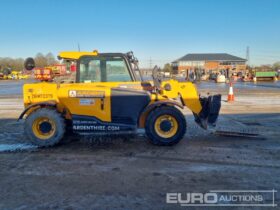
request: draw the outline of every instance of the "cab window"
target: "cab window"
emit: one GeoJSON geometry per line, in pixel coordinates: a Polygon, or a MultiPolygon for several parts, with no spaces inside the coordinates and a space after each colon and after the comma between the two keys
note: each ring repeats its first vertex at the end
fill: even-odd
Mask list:
{"type": "Polygon", "coordinates": [[[86,59],[80,62],[80,82],[101,82],[100,67],[100,60],[95,60],[91,59],[91,60],[86,59]]]}
{"type": "Polygon", "coordinates": [[[79,70],[80,70],[79,82],[85,83],[96,82],[121,82],[132,81],[132,79],[125,61],[123,58],[119,57],[82,57],[80,60],[79,70]]]}
{"type": "Polygon", "coordinates": [[[114,82],[118,81],[122,82],[131,81],[131,78],[126,65],[125,61],[122,59],[111,59],[113,60],[108,60],[106,63],[107,81],[114,82]]]}

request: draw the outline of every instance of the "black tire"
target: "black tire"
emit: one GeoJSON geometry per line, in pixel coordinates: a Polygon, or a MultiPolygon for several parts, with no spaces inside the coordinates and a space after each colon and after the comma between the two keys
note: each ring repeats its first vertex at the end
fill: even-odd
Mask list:
{"type": "Polygon", "coordinates": [[[9,76],[7,75],[11,74],[11,70],[6,68],[6,69],[3,70],[3,74],[6,76],[9,76]]]}
{"type": "Polygon", "coordinates": [[[184,116],[181,111],[174,107],[168,106],[163,106],[156,108],[150,112],[146,120],[145,128],[146,134],[149,139],[153,144],[158,145],[168,146],[176,144],[183,138],[186,132],[186,121],[184,116]],[[166,116],[170,116],[177,121],[177,128],[174,135],[170,137],[163,137],[158,134],[155,127],[156,127],[156,122],[159,117],[166,116]]]}
{"type": "Polygon", "coordinates": [[[60,142],[64,135],[65,131],[65,123],[64,119],[61,115],[60,113],[53,109],[43,108],[39,108],[41,109],[36,110],[33,112],[26,118],[24,126],[24,130],[26,135],[31,142],[41,147],[47,147],[52,146],[60,142]],[[41,122],[41,124],[37,123],[39,119],[47,119],[50,121],[45,121],[41,122]],[[36,130],[37,134],[37,136],[35,132],[34,134],[34,129],[36,130]],[[42,135],[47,135],[41,138],[42,135]],[[42,125],[45,126],[46,127],[42,127],[42,125]],[[50,130],[49,132],[44,132],[47,131],[50,130]],[[42,124],[44,123],[46,124],[44,125],[42,124]],[[43,130],[45,131],[40,131],[43,130]]]}
{"type": "Polygon", "coordinates": [[[75,141],[79,140],[80,136],[79,135],[74,133],[72,127],[72,121],[70,120],[66,120],[64,121],[65,123],[65,132],[63,138],[60,140],[59,145],[62,145],[70,143],[74,141],[75,141]]]}

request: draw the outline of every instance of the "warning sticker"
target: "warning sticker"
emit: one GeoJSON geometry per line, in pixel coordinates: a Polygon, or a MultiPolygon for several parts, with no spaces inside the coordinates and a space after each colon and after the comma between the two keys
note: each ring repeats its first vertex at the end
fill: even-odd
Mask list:
{"type": "Polygon", "coordinates": [[[86,98],[104,98],[105,94],[103,91],[86,90],[69,90],[69,97],[86,98]]]}
{"type": "Polygon", "coordinates": [[[76,97],[76,90],[70,90],[69,93],[69,97],[76,97]]]}

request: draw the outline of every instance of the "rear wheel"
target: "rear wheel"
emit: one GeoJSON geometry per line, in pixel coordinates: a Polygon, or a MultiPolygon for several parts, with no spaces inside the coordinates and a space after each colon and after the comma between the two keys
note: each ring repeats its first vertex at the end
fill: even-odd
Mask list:
{"type": "Polygon", "coordinates": [[[60,113],[59,113],[55,110],[50,109],[46,108],[41,108],[31,113],[27,118],[25,122],[25,126],[24,127],[25,133],[31,142],[39,146],[45,147],[52,146],[58,143],[63,138],[65,131],[65,123],[60,113]]]}
{"type": "Polygon", "coordinates": [[[156,145],[172,145],[176,144],[182,139],[185,134],[186,130],[186,121],[184,116],[181,112],[181,111],[174,107],[167,106],[163,106],[155,109],[148,115],[145,126],[146,134],[151,142],[156,145]]]}

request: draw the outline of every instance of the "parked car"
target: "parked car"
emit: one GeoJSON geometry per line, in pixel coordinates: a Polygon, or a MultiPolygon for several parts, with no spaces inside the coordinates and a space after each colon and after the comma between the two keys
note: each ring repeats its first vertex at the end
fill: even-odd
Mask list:
{"type": "Polygon", "coordinates": [[[217,76],[217,74],[215,73],[210,73],[209,78],[209,80],[216,80],[217,76]]]}

